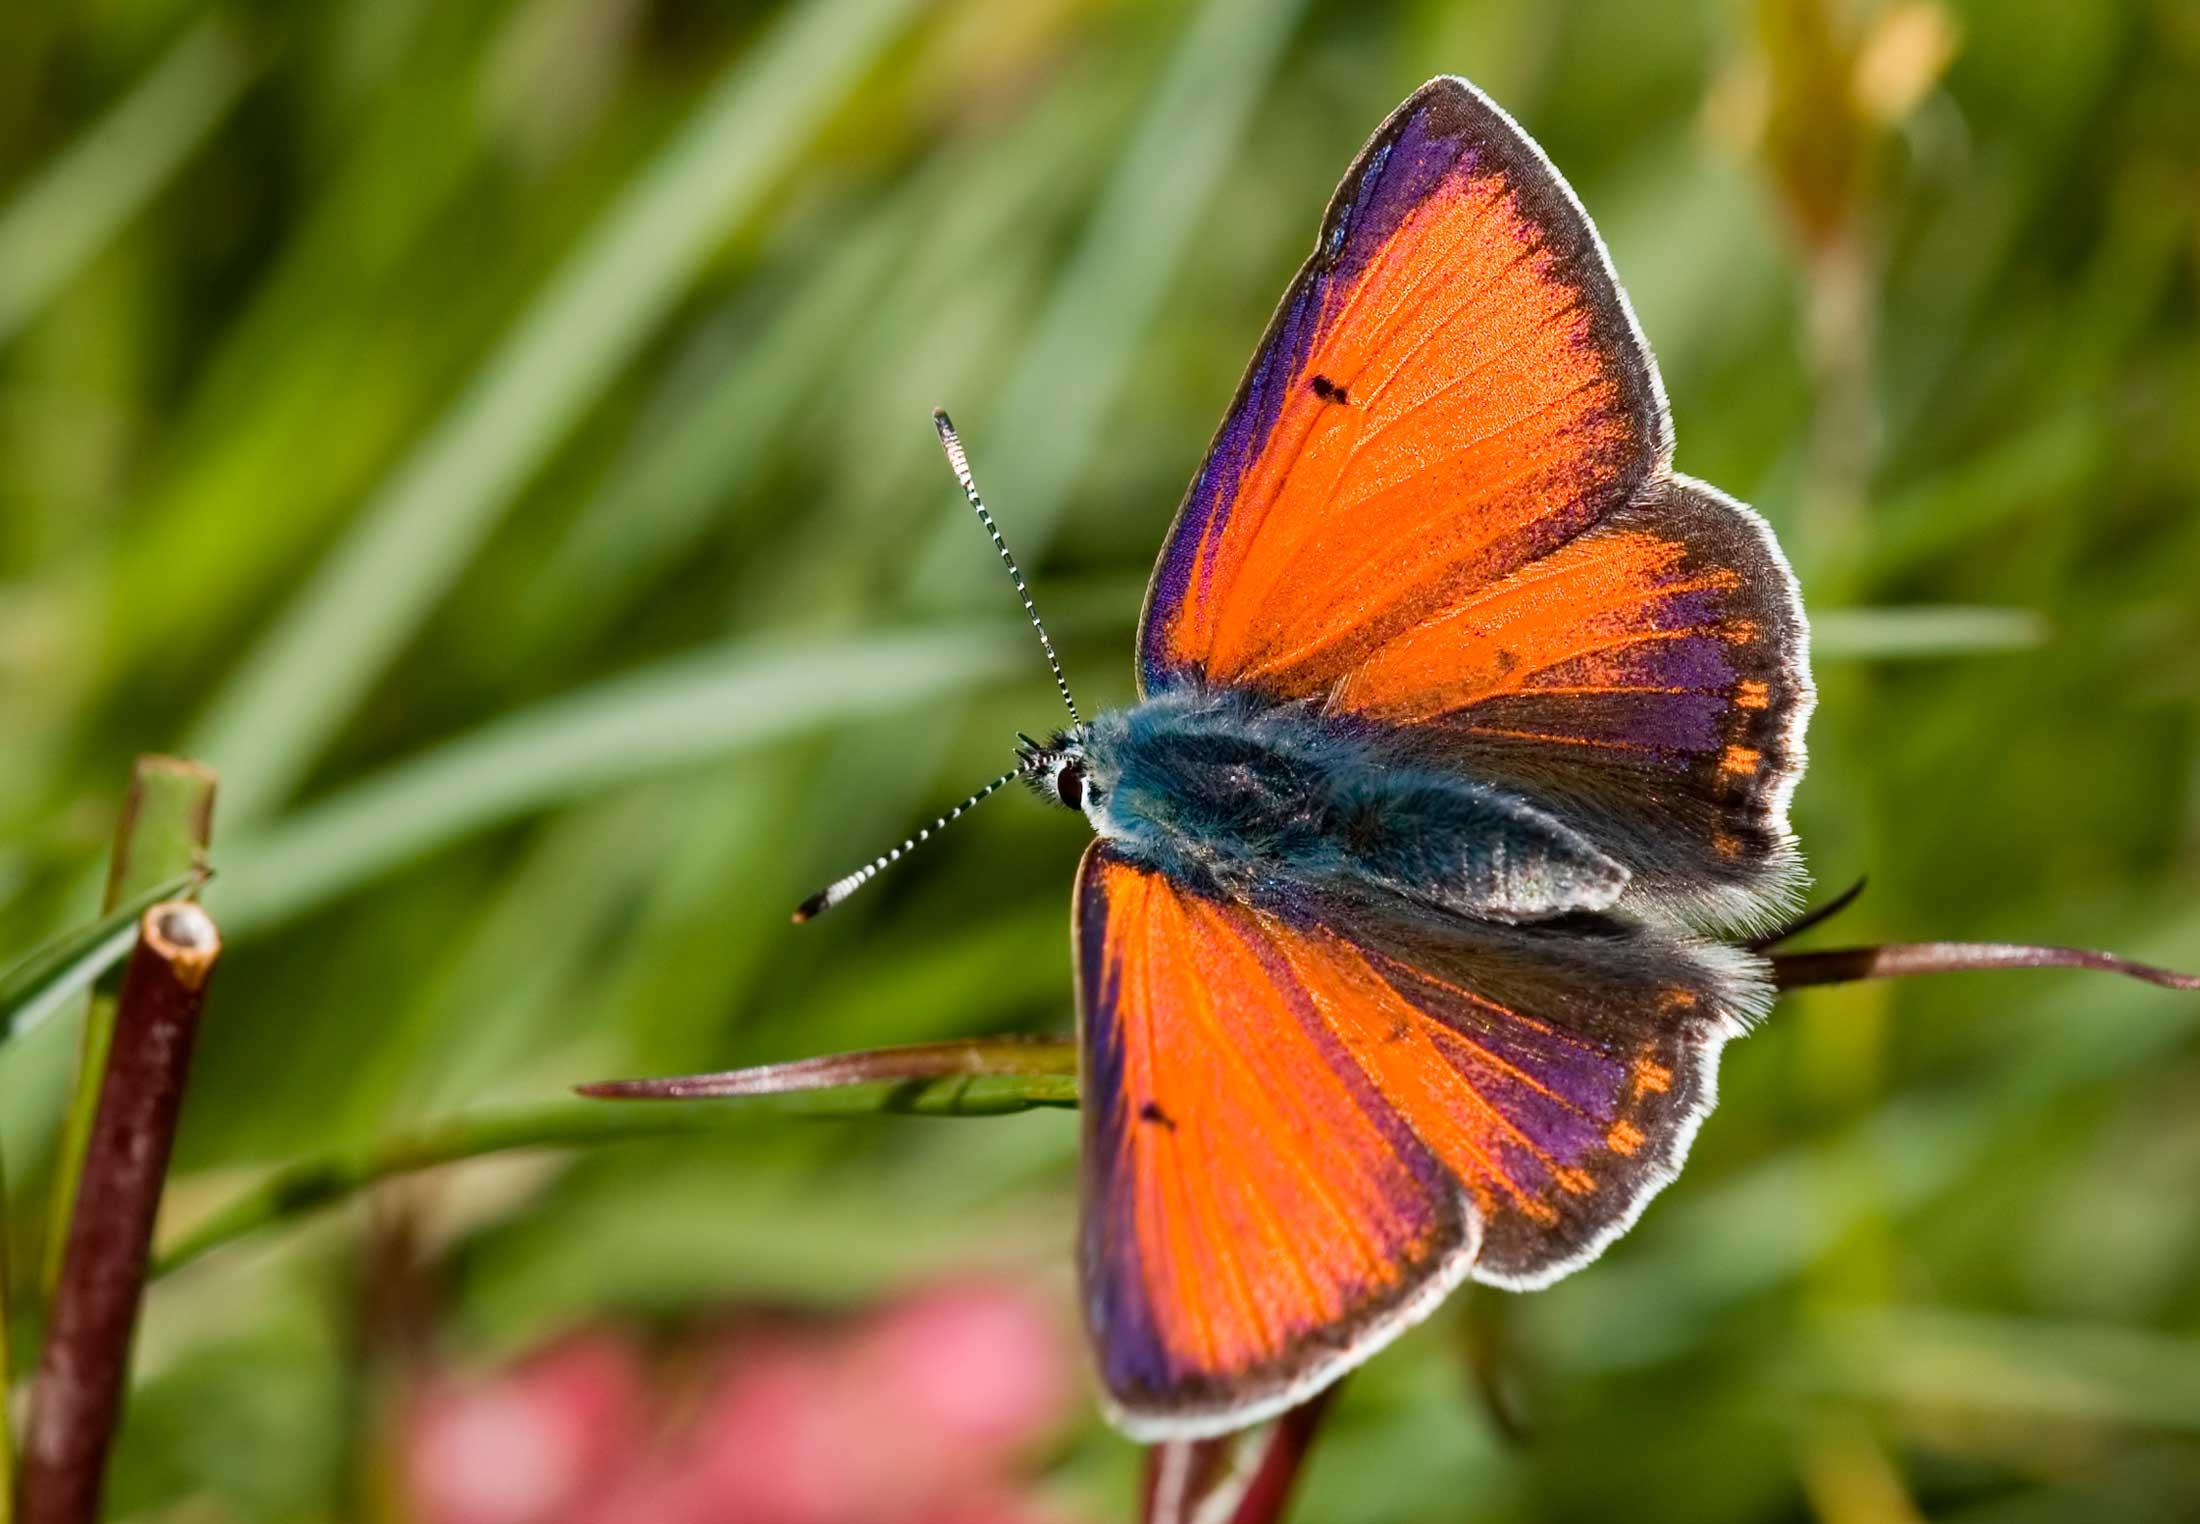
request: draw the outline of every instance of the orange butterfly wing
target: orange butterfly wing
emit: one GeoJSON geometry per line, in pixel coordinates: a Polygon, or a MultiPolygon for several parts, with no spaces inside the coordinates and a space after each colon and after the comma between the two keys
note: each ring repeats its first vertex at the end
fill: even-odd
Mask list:
{"type": "Polygon", "coordinates": [[[1467,1273],[1477,1246],[1476,1222],[1457,1184],[1390,1111],[1319,1021],[1267,929],[1242,906],[1192,893],[1095,843],[1083,860],[1077,893],[1085,1179],[1080,1263],[1087,1315],[1115,1416],[1136,1437],[1219,1431],[1290,1406],[1334,1377],[1351,1339],[1409,1322],[1467,1273]]]}
{"type": "Polygon", "coordinates": [[[1129,1433],[1148,1438],[1213,1433],[1255,1421],[1301,1400],[1381,1347],[1467,1275],[1515,1288],[1542,1284],[1594,1256],[1672,1175],[1713,1095],[1717,1052],[1767,995],[1749,965],[1719,949],[1611,921],[1555,931],[1467,922],[1389,899],[1282,894],[1258,904],[1199,890],[1137,865],[1098,842],[1079,871],[1077,930],[1085,1132],[1081,1272],[1085,1304],[1112,1410],[1129,1433]]]}
{"type": "Polygon", "coordinates": [[[1509,118],[1462,80],[1438,79],[1414,94],[1374,136],[1332,200],[1318,248],[1288,292],[1163,546],[1140,631],[1141,690],[1184,684],[1250,688],[1411,730],[1435,757],[1555,808],[1633,870],[1635,906],[1748,921],[1778,905],[1800,872],[1785,817],[1812,697],[1799,595],[1769,530],[1746,508],[1667,469],[1671,443],[1657,372],[1592,225],[1560,175],[1509,118]]]}

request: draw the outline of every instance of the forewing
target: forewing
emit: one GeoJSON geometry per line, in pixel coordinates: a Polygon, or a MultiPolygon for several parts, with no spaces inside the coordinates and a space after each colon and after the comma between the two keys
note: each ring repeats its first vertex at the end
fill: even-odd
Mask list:
{"type": "Polygon", "coordinates": [[[1653,364],[1591,224],[1555,168],[1504,113],[1462,80],[1443,78],[1421,88],[1384,123],[1348,172],[1325,217],[1319,244],[1287,292],[1164,545],[1141,626],[1141,680],[1149,690],[1186,679],[1260,686],[1294,697],[1319,692],[1393,638],[1481,586],[1556,548],[1626,502],[1668,454],[1663,401],[1653,364]]]}
{"type": "Polygon", "coordinates": [[[1714,1094],[1717,1053],[1767,995],[1756,960],[1656,928],[1591,917],[1513,928],[1422,910],[1399,898],[1289,895],[1253,903],[1202,892],[1130,863],[1103,842],[1089,851],[1080,877],[1078,930],[1085,1141],[1081,1269],[1087,1314],[1112,1410],[1139,1437],[1221,1432],[1283,1409],[1377,1350],[1467,1274],[1511,1288],[1540,1285],[1591,1259],[1673,1174],[1714,1094]]]}

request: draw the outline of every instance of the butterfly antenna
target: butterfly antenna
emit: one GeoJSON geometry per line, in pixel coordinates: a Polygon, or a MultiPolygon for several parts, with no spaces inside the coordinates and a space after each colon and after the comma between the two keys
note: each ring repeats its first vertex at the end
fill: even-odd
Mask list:
{"type": "Polygon", "coordinates": [[[1019,766],[1004,773],[892,849],[860,868],[836,880],[807,899],[793,912],[792,919],[797,925],[812,919],[846,900],[885,868],[895,863],[985,799],[1018,777],[1023,770],[1019,766]]]}
{"type": "Polygon", "coordinates": [[[1053,645],[1017,565],[998,528],[980,496],[963,446],[947,412],[936,408],[932,416],[944,451],[960,485],[1006,567],[1041,644],[1063,700],[1075,724],[1082,722],[1053,645]]]}

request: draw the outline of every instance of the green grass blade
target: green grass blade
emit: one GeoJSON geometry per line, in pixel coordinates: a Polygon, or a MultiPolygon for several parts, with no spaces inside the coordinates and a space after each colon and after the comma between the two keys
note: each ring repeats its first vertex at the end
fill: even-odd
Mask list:
{"type": "MultiPolygon", "coordinates": [[[[801,284],[738,356],[659,428],[638,439],[584,506],[546,578],[552,590],[587,588],[587,595],[555,599],[555,606],[590,623],[603,623],[625,606],[633,591],[661,578],[702,535],[727,484],[750,479],[771,460],[773,447],[799,415],[818,378],[840,361],[848,334],[872,318],[871,292],[912,238],[907,206],[854,230],[817,276],[801,284]]],[[[743,500],[742,511],[754,511],[754,499],[743,500]]]]}
{"type": "Polygon", "coordinates": [[[252,65],[228,26],[217,18],[200,23],[184,36],[124,98],[0,210],[0,345],[6,344],[169,181],[227,115],[254,74],[252,65]]]}
{"type": "Polygon", "coordinates": [[[1809,1358],[1798,1375],[1814,1391],[1941,1412],[2019,1415],[2087,1425],[2200,1433],[2200,1341],[2126,1326],[1987,1315],[1941,1308],[1893,1305],[1827,1313],[1804,1345],[1809,1358]]]}
{"type": "Polygon", "coordinates": [[[101,919],[60,937],[19,962],[0,977],[0,1047],[37,1027],[127,955],[135,940],[138,921],[150,906],[191,893],[202,880],[198,874],[176,876],[131,897],[101,919]]]}
{"type": "Polygon", "coordinates": [[[2012,1414],[2089,1425],[2200,1433],[2200,1341],[2126,1326],[1968,1313],[1935,1306],[1872,1306],[1826,1314],[1806,1337],[1800,1379],[1808,1389],[1853,1399],[1967,1414],[2012,1414]]]}
{"type": "Polygon", "coordinates": [[[2053,633],[2045,617],[2025,609],[1952,605],[1928,605],[1907,607],[1837,608],[1812,612],[1812,657],[1832,661],[1875,661],[1914,660],[2028,650],[2044,645],[2053,633]]]}
{"type": "MultiPolygon", "coordinates": [[[[1116,166],[1083,238],[1006,386],[1003,408],[969,438],[990,498],[1013,515],[1013,538],[1030,559],[1045,544],[1102,438],[1107,416],[1127,381],[1196,230],[1213,207],[1217,185],[1233,162],[1306,0],[1211,0],[1189,24],[1128,148],[1116,166]]],[[[969,552],[967,524],[943,522],[915,580],[920,589],[991,591],[997,570],[969,552]]]]}
{"type": "Polygon", "coordinates": [[[296,915],[442,843],[544,807],[707,761],[718,761],[803,731],[929,702],[1030,667],[1026,649],[1006,625],[837,641],[746,643],[669,662],[524,710],[353,785],[228,849],[221,905],[225,928],[250,931],[296,915]]]}
{"type": "Polygon", "coordinates": [[[0,1154],[0,1524],[13,1524],[16,1462],[13,1421],[10,1409],[14,1375],[12,1324],[13,1310],[11,1257],[8,1227],[10,1220],[5,1154],[0,1154]]]}
{"type": "Polygon", "coordinates": [[[655,331],[727,233],[753,211],[915,8],[917,0],[829,0],[795,9],[724,77],[648,170],[607,210],[437,425],[396,469],[316,575],[301,590],[205,717],[193,750],[222,768],[227,808],[248,823],[280,805],[386,665],[454,581],[522,486],[655,331]]]}

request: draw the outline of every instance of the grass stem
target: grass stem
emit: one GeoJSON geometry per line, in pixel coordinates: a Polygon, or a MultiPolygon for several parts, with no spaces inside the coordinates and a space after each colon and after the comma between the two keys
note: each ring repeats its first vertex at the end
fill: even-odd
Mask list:
{"type": "Polygon", "coordinates": [[[12,1391],[14,1365],[13,1356],[11,1280],[13,1266],[9,1248],[9,1209],[4,1156],[0,1156],[0,1524],[14,1524],[15,1451],[10,1398],[12,1391]]]}

